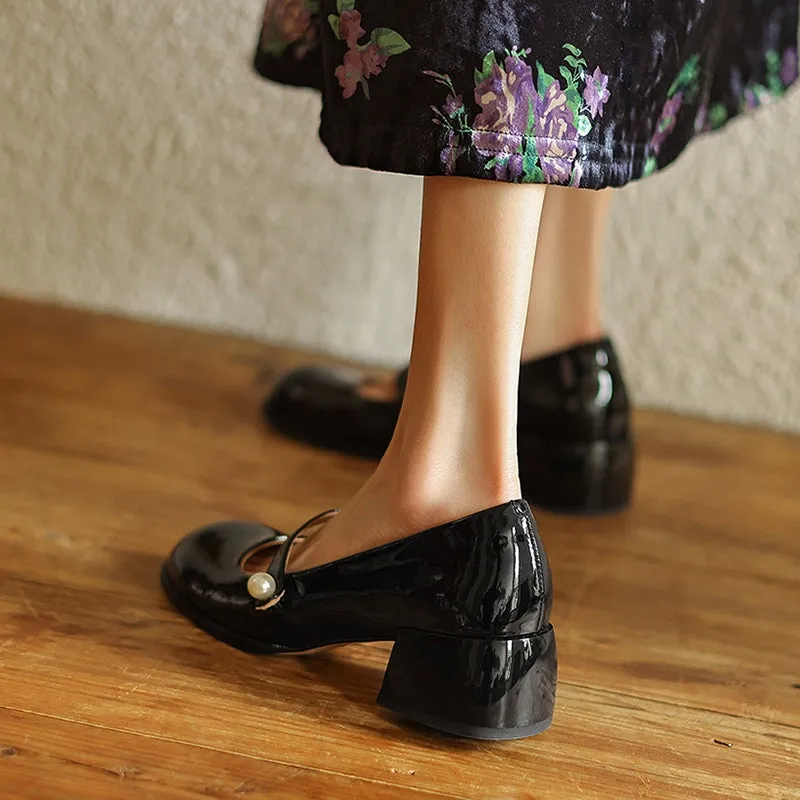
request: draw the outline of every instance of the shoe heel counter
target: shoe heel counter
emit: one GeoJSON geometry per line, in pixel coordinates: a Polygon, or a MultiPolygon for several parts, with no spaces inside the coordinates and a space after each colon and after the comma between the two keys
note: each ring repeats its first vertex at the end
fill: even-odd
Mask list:
{"type": "Polygon", "coordinates": [[[475,549],[476,562],[471,570],[472,594],[475,601],[475,618],[481,631],[494,635],[512,636],[536,633],[548,627],[553,595],[552,578],[547,555],[534,518],[527,501],[519,500],[498,509],[499,518],[484,533],[483,540],[475,549]]]}
{"type": "Polygon", "coordinates": [[[544,543],[539,533],[538,526],[528,503],[523,501],[527,510],[527,516],[530,522],[530,539],[537,555],[536,574],[536,583],[539,592],[529,610],[531,620],[536,620],[535,624],[538,630],[543,630],[549,625],[553,602],[553,586],[552,573],[544,543]]]}
{"type": "Polygon", "coordinates": [[[601,440],[621,440],[629,435],[630,402],[627,388],[618,358],[610,341],[604,340],[597,343],[581,346],[551,357],[523,366],[520,379],[520,415],[519,422],[521,434],[548,441],[558,440],[571,443],[601,440]]]}

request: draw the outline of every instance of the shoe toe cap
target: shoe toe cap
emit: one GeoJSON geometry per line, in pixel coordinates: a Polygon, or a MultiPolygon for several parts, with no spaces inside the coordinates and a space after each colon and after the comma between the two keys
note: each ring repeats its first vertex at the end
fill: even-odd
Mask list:
{"type": "Polygon", "coordinates": [[[165,566],[165,574],[171,590],[179,592],[183,597],[206,607],[218,605],[226,606],[252,602],[246,587],[248,576],[242,565],[249,554],[269,544],[278,544],[286,540],[286,535],[262,524],[250,522],[222,522],[206,526],[187,535],[174,548],[165,566]]]}

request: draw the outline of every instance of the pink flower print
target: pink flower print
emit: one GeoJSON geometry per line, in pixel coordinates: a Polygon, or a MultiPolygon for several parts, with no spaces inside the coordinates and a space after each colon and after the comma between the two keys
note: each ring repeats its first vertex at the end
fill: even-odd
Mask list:
{"type": "MultiPolygon", "coordinates": [[[[328,20],[336,38],[345,41],[347,48],[342,64],[335,69],[335,74],[343,90],[343,97],[347,99],[353,96],[357,86],[361,85],[365,98],[370,99],[369,78],[379,75],[385,67],[390,57],[410,50],[410,44],[397,32],[387,28],[380,27],[373,30],[367,44],[358,45],[358,41],[367,33],[361,24],[362,20],[361,14],[349,4],[351,9],[341,11],[339,15],[329,15],[328,20]]],[[[343,3],[338,3],[339,8],[343,3]]]]}
{"type": "Polygon", "coordinates": [[[364,76],[368,77],[378,75],[386,65],[388,57],[383,54],[377,44],[371,43],[365,49],[360,52],[364,76]]]}
{"type": "Polygon", "coordinates": [[[656,153],[658,153],[662,145],[674,129],[677,123],[677,116],[682,106],[684,96],[682,92],[677,92],[674,96],[667,100],[662,110],[662,112],[656,126],[656,131],[651,140],[651,146],[656,153]]]}
{"type": "Polygon", "coordinates": [[[283,39],[288,42],[300,41],[308,32],[311,25],[311,16],[305,6],[303,0],[287,0],[276,5],[275,12],[275,17],[278,28],[283,39]]]}
{"type": "Polygon", "coordinates": [[[353,10],[341,12],[339,20],[339,33],[342,39],[346,41],[348,48],[352,49],[356,47],[358,39],[362,37],[366,32],[361,25],[361,15],[359,11],[353,10]]]}
{"type": "Polygon", "coordinates": [[[305,5],[304,0],[271,0],[266,7],[264,22],[265,35],[279,38],[285,45],[300,41],[312,33],[311,15],[305,5]]]}
{"type": "Polygon", "coordinates": [[[345,53],[343,64],[336,68],[335,73],[339,83],[343,90],[343,97],[346,99],[351,97],[355,92],[357,87],[363,76],[363,65],[361,55],[356,49],[350,49],[345,53]]]}

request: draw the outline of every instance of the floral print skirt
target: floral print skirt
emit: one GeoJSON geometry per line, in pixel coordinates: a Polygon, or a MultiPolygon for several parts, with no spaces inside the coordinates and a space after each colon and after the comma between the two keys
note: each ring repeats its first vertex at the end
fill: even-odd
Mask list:
{"type": "Polygon", "coordinates": [[[776,101],[798,77],[798,0],[563,0],[557,3],[528,0],[269,0],[254,62],[259,74],[281,83],[317,88],[324,95],[320,135],[334,159],[343,164],[416,175],[454,175],[514,182],[551,183],[596,189],[625,184],[671,164],[695,135],[719,128],[736,115],[776,101]]]}

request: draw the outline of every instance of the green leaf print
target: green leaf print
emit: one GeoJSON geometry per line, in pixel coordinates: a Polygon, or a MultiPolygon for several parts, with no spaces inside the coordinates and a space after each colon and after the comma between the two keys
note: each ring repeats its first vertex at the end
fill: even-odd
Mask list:
{"type": "Polygon", "coordinates": [[[672,97],[677,91],[682,90],[693,97],[697,90],[697,81],[699,77],[699,54],[694,54],[686,61],[668,91],[668,96],[672,97]]]}
{"type": "Polygon", "coordinates": [[[729,115],[726,106],[722,103],[716,103],[709,108],[708,115],[709,123],[713,129],[721,127],[727,120],[729,115]]]}
{"type": "Polygon", "coordinates": [[[331,27],[336,38],[341,40],[340,29],[340,20],[339,16],[332,14],[328,15],[328,20],[331,27]]]}
{"type": "Polygon", "coordinates": [[[522,181],[527,183],[534,182],[543,182],[544,176],[542,171],[538,163],[538,154],[534,139],[532,137],[525,140],[525,149],[522,166],[523,172],[522,181]]]}
{"type": "Polygon", "coordinates": [[[409,50],[411,45],[398,33],[388,28],[376,28],[372,31],[370,39],[380,48],[383,55],[390,56],[400,54],[409,50]]]}
{"type": "Polygon", "coordinates": [[[570,84],[565,90],[567,105],[573,113],[576,119],[576,124],[582,105],[582,98],[575,84],[570,84]]]}
{"type": "Polygon", "coordinates": [[[785,87],[781,79],[778,75],[770,74],[767,79],[768,89],[771,94],[777,97],[783,94],[785,90],[785,87]]]}
{"type": "Polygon", "coordinates": [[[355,9],[355,0],[337,0],[337,9],[340,14],[346,11],[351,11],[355,9]]]}
{"type": "Polygon", "coordinates": [[[537,183],[539,184],[547,182],[543,171],[537,164],[530,173],[523,173],[522,183],[537,183]]]}
{"type": "Polygon", "coordinates": [[[370,98],[370,92],[368,82],[366,78],[362,77],[360,81],[360,85],[367,100],[371,99],[370,98]]]}
{"type": "Polygon", "coordinates": [[[582,54],[582,51],[574,45],[567,43],[563,44],[563,49],[566,49],[569,53],[577,58],[580,58],[582,54]]]}
{"type": "Polygon", "coordinates": [[[777,72],[779,70],[781,61],[780,56],[776,50],[771,49],[766,52],[764,57],[768,70],[777,72]]]}
{"type": "Polygon", "coordinates": [[[493,68],[497,65],[496,56],[494,51],[490,51],[484,58],[481,70],[475,70],[475,74],[474,76],[476,85],[486,79],[491,75],[493,68]]]}
{"type": "Polygon", "coordinates": [[[580,115],[577,119],[577,129],[579,136],[585,136],[592,131],[592,126],[590,121],[588,117],[584,115],[580,115]]]}
{"type": "Polygon", "coordinates": [[[564,59],[565,63],[571,67],[580,75],[587,67],[587,62],[583,59],[577,59],[571,55],[567,55],[564,59]]]}
{"type": "Polygon", "coordinates": [[[646,161],[643,170],[642,176],[646,177],[654,173],[658,168],[657,161],[654,156],[649,156],[646,161]]]}
{"type": "Polygon", "coordinates": [[[568,87],[574,83],[574,77],[571,71],[567,67],[563,65],[559,67],[559,71],[561,75],[566,81],[568,87]]]}
{"type": "Polygon", "coordinates": [[[544,96],[548,88],[556,79],[545,71],[541,63],[537,62],[536,64],[537,70],[537,91],[540,96],[544,96]]]}
{"type": "MultiPolygon", "coordinates": [[[[536,115],[533,101],[529,101],[528,108],[528,113],[526,123],[526,128],[525,133],[527,137],[531,137],[535,134],[536,120],[536,115]]],[[[535,144],[532,139],[528,139],[526,146],[528,148],[533,147],[535,154],[535,144]]]]}

